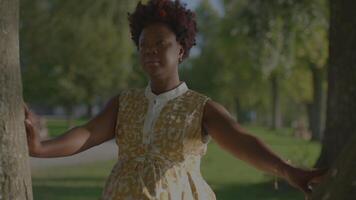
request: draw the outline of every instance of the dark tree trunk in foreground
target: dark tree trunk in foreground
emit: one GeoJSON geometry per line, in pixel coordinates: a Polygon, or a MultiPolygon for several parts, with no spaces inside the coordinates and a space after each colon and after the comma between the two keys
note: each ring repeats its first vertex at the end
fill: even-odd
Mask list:
{"type": "Polygon", "coordinates": [[[323,142],[323,147],[321,156],[318,163],[319,166],[327,166],[332,165],[328,179],[317,188],[313,195],[313,200],[351,200],[356,199],[356,11],[356,2],[353,0],[331,0],[330,3],[330,63],[328,74],[328,83],[329,87],[328,94],[327,115],[325,136],[323,142]]]}
{"type": "Polygon", "coordinates": [[[317,163],[318,167],[330,166],[336,159],[343,148],[351,138],[351,136],[356,134],[356,11],[356,2],[352,0],[346,0],[340,1],[332,0],[330,3],[331,10],[330,23],[330,48],[329,57],[330,55],[328,74],[328,89],[327,112],[326,127],[324,135],[322,151],[321,155],[317,163]]]}
{"type": "Polygon", "coordinates": [[[348,145],[344,148],[337,160],[331,168],[329,175],[325,181],[313,192],[313,196],[312,200],[352,200],[356,199],[356,135],[353,135],[353,138],[349,141],[348,145]]]}
{"type": "Polygon", "coordinates": [[[24,109],[23,104],[21,78],[19,62],[19,40],[18,36],[19,4],[19,0],[1,0],[0,3],[0,199],[9,200],[32,200],[32,188],[29,163],[26,135],[24,124],[24,109]]]}

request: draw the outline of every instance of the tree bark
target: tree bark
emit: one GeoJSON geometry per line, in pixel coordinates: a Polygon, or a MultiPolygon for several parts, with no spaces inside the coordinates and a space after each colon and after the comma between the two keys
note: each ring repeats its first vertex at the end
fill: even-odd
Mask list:
{"type": "Polygon", "coordinates": [[[278,75],[274,74],[272,74],[270,78],[271,84],[271,97],[272,109],[272,113],[271,128],[273,129],[277,129],[281,128],[282,123],[281,112],[280,100],[279,85],[278,75]]]}
{"type": "Polygon", "coordinates": [[[344,0],[340,1],[332,0],[330,3],[330,15],[329,52],[328,87],[327,112],[326,127],[323,141],[321,154],[316,165],[319,167],[328,167],[334,162],[339,155],[342,149],[356,132],[356,47],[356,2],[352,0],[344,0]]]}
{"type": "Polygon", "coordinates": [[[356,165],[356,135],[353,135],[353,139],[349,141],[347,146],[343,150],[340,157],[338,158],[336,163],[330,169],[327,179],[314,191],[313,190],[312,200],[352,200],[356,199],[356,169],[355,171],[356,165]]]}
{"type": "Polygon", "coordinates": [[[19,4],[19,0],[1,0],[0,3],[0,199],[23,200],[32,200],[32,188],[29,161],[26,134],[24,124],[24,110],[22,92],[21,76],[19,62],[19,40],[18,36],[19,4]]]}
{"type": "Polygon", "coordinates": [[[332,166],[329,174],[327,178],[312,194],[312,200],[351,200],[356,199],[356,113],[356,38],[356,6],[356,2],[352,0],[330,0],[330,38],[328,80],[328,85],[327,114],[325,135],[323,141],[322,152],[316,166],[332,166]]]}

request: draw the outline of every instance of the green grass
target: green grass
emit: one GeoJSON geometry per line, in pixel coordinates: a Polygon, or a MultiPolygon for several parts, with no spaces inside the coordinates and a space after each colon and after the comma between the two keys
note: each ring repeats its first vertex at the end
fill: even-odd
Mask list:
{"type": "MultiPolygon", "coordinates": [[[[60,119],[47,119],[48,133],[50,137],[55,137],[60,135],[64,133],[68,130],[68,125],[66,120],[60,119]]],[[[83,124],[89,120],[84,118],[82,119],[75,119],[73,124],[75,125],[79,125],[83,124]]]]}
{"type": "Polygon", "coordinates": [[[33,187],[34,199],[39,200],[85,200],[98,199],[101,193],[106,178],[109,174],[112,166],[114,165],[114,161],[104,161],[106,162],[95,163],[70,167],[54,167],[49,169],[38,171],[34,171],[32,174],[33,187]]]}
{"type": "MultiPolygon", "coordinates": [[[[273,177],[255,169],[251,166],[235,158],[230,154],[224,151],[212,141],[209,145],[207,154],[203,157],[201,167],[203,176],[215,192],[218,200],[233,200],[237,199],[246,200],[303,200],[304,198],[300,192],[284,183],[279,180],[279,189],[275,190],[273,186],[273,177]]],[[[103,186],[108,175],[115,161],[102,162],[70,167],[59,167],[33,172],[33,181],[34,199],[39,200],[51,199],[52,200],[84,200],[98,199],[102,191],[103,186]]],[[[320,144],[305,141],[291,137],[291,131],[287,129],[277,132],[270,131],[264,128],[251,126],[246,128],[263,141],[279,155],[285,159],[289,159],[296,165],[306,167],[312,166],[320,152],[320,144]]],[[[50,125],[56,125],[51,122],[50,125]]]]}

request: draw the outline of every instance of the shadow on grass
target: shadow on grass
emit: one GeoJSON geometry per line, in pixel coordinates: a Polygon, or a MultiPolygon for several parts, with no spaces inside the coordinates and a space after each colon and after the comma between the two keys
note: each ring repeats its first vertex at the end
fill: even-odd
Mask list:
{"type": "Polygon", "coordinates": [[[279,182],[279,186],[278,190],[275,190],[272,182],[262,182],[264,183],[248,184],[233,184],[221,185],[217,187],[219,188],[214,189],[216,196],[218,200],[304,200],[303,194],[297,190],[284,183],[279,182]]]}
{"type": "Polygon", "coordinates": [[[105,179],[101,178],[77,177],[64,178],[60,177],[56,178],[55,176],[50,178],[33,178],[33,187],[34,199],[39,200],[84,200],[97,200],[100,196],[102,192],[103,186],[104,188],[105,179]]]}
{"type": "MultiPolygon", "coordinates": [[[[100,196],[106,179],[100,178],[78,177],[63,178],[61,177],[56,178],[56,177],[47,178],[34,178],[33,183],[34,199],[39,200],[45,200],[49,199],[54,200],[90,200],[98,199],[100,196]]],[[[264,183],[248,184],[236,184],[216,185],[214,191],[218,200],[304,200],[302,193],[284,183],[279,182],[279,190],[274,190],[272,182],[262,182],[264,183]]]]}

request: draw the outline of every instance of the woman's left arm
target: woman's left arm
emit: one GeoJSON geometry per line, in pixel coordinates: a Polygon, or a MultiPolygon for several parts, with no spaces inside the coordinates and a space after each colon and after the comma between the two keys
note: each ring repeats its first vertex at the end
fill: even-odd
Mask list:
{"type": "Polygon", "coordinates": [[[214,140],[218,144],[238,158],[249,163],[258,169],[285,179],[292,185],[300,189],[305,193],[310,193],[311,191],[307,184],[312,182],[316,183],[320,181],[322,177],[326,172],[326,170],[306,170],[294,167],[286,162],[278,156],[260,140],[254,136],[249,134],[235,121],[224,107],[217,103],[211,100],[210,100],[205,104],[203,119],[203,127],[214,140]]]}

